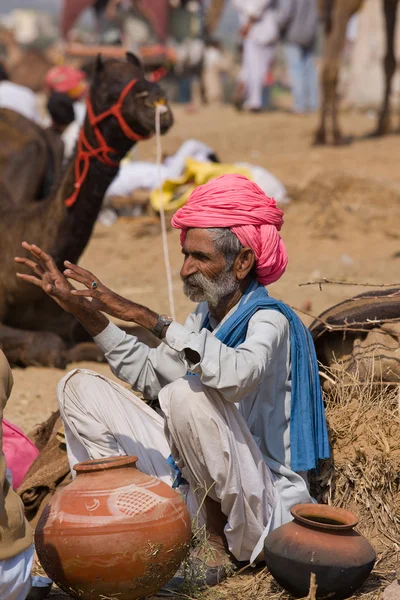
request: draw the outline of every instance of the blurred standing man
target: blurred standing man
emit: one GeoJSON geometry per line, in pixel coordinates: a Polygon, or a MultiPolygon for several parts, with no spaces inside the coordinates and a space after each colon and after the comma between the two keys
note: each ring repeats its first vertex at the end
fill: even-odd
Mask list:
{"type": "Polygon", "coordinates": [[[318,24],[318,13],[316,0],[278,0],[278,23],[282,38],[285,44],[285,52],[294,101],[293,112],[300,114],[305,112],[317,110],[319,101],[318,78],[315,62],[315,52],[318,24]]]}
{"type": "Polygon", "coordinates": [[[270,69],[274,58],[279,32],[273,0],[233,0],[233,4],[238,11],[241,24],[240,34],[243,39],[243,50],[242,67],[239,84],[235,96],[234,102],[237,108],[244,107],[253,112],[259,112],[262,106],[262,94],[266,75],[270,69]]]}

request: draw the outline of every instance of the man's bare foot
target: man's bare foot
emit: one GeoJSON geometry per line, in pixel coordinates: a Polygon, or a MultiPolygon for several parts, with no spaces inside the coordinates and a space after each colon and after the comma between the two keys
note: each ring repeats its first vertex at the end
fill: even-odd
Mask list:
{"type": "Polygon", "coordinates": [[[201,587],[212,587],[220,583],[233,574],[237,568],[237,561],[226,550],[226,540],[219,536],[214,534],[209,534],[208,538],[202,544],[191,551],[189,558],[186,562],[185,575],[185,580],[192,582],[201,587]]]}

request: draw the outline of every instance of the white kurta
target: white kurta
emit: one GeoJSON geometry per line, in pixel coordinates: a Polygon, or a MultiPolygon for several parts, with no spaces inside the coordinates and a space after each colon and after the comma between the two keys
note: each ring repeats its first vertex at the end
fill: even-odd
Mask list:
{"type": "MultiPolygon", "coordinates": [[[[291,387],[289,323],[281,313],[271,310],[260,310],[250,320],[245,342],[235,349],[223,344],[214,336],[221,324],[211,323],[215,328],[213,332],[201,328],[208,306],[202,302],[188,318],[184,326],[174,322],[169,326],[165,340],[158,348],[152,350],[111,323],[95,340],[104,352],[113,372],[150,400],[159,397],[163,418],[123,388],[91,372],[79,370],[67,375],[60,383],[58,391],[61,412],[65,424],[71,467],[77,461],[111,454],[130,453],[139,455],[139,467],[150,474],[156,474],[171,485],[173,478],[164,461],[171,450],[178,465],[192,487],[212,488],[211,495],[220,502],[229,522],[225,530],[230,549],[238,560],[253,560],[262,549],[263,540],[270,530],[291,519],[290,508],[296,503],[310,502],[311,498],[304,478],[290,469],[290,433],[291,387]],[[186,359],[185,349],[191,349],[199,354],[199,363],[193,364],[186,359]]],[[[235,311],[235,306],[224,320],[235,311]]]]}

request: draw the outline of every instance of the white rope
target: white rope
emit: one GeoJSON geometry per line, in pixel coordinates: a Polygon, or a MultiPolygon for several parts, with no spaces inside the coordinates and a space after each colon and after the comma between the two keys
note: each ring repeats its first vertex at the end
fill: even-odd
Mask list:
{"type": "Polygon", "coordinates": [[[161,116],[167,109],[164,105],[158,104],[156,106],[155,118],[156,138],[157,155],[156,160],[157,165],[159,204],[162,238],[163,250],[168,290],[169,304],[169,314],[175,321],[175,309],[173,291],[171,267],[169,255],[167,235],[164,206],[162,192],[162,176],[161,171],[162,157],[161,134],[160,120],[161,116]]]}

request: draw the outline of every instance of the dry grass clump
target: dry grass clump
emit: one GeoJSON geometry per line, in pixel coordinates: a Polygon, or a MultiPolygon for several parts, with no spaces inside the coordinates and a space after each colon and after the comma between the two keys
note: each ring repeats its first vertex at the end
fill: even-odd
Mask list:
{"type": "Polygon", "coordinates": [[[360,382],[356,375],[345,373],[338,364],[327,375],[334,383],[325,395],[327,420],[329,426],[332,451],[332,458],[324,462],[317,473],[316,489],[318,501],[353,510],[359,517],[358,530],[370,540],[378,554],[376,570],[384,572],[394,569],[400,549],[400,386],[360,382]]]}

